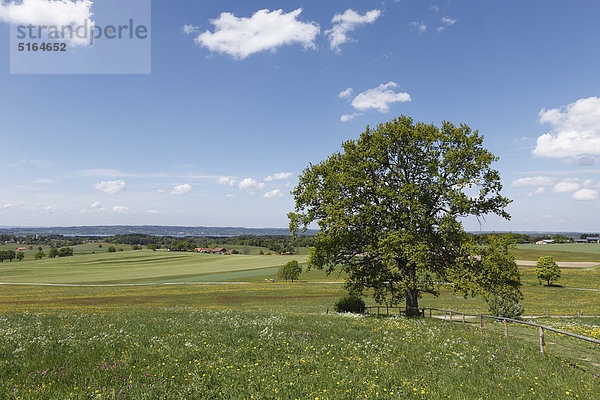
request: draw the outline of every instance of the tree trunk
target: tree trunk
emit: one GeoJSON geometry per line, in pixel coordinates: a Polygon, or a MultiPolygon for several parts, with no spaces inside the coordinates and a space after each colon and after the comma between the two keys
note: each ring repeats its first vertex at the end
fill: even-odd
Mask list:
{"type": "Polygon", "coordinates": [[[410,288],[405,289],[406,305],[406,316],[416,316],[420,315],[418,307],[418,290],[410,288]]]}

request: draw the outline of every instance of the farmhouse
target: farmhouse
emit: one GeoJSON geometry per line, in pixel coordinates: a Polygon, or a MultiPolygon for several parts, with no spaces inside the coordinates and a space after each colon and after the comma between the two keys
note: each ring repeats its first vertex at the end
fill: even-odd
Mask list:
{"type": "Polygon", "coordinates": [[[554,240],[546,239],[542,240],[540,240],[535,242],[535,244],[550,244],[554,242],[554,240]]]}
{"type": "Polygon", "coordinates": [[[600,237],[587,237],[586,239],[588,243],[600,243],[600,237]]]}
{"type": "Polygon", "coordinates": [[[15,250],[20,251],[24,251],[28,249],[25,247],[19,247],[15,250]]]}
{"type": "Polygon", "coordinates": [[[574,239],[574,243],[580,243],[578,244],[584,243],[588,243],[587,239],[574,239]]]}

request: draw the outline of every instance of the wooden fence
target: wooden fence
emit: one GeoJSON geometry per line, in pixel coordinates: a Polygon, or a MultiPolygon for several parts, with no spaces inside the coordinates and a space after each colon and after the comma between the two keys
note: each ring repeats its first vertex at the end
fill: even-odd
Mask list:
{"type": "MultiPolygon", "coordinates": [[[[488,319],[502,322],[504,326],[504,336],[508,338],[508,323],[512,323],[526,325],[538,328],[539,330],[540,349],[541,353],[546,354],[545,330],[550,331],[560,334],[596,344],[600,344],[600,340],[595,339],[564,331],[554,328],[526,321],[502,317],[491,316],[482,314],[477,314],[465,313],[454,310],[449,310],[433,308],[419,308],[421,315],[425,317],[428,310],[429,317],[433,317],[434,312],[442,314],[444,319],[453,323],[455,317],[463,323],[466,323],[466,317],[473,317],[479,320],[480,329],[484,330],[484,320],[488,319]]],[[[394,306],[387,306],[366,306],[365,313],[373,315],[385,315],[389,316],[396,315],[404,315],[406,307],[394,306]]]]}

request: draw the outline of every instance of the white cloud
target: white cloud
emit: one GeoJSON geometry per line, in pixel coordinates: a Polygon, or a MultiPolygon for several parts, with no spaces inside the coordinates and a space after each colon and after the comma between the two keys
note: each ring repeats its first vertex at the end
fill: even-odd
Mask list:
{"type": "Polygon", "coordinates": [[[143,212],[147,215],[155,215],[159,214],[159,211],[154,209],[150,209],[143,212]]]}
{"type": "Polygon", "coordinates": [[[325,32],[329,39],[331,49],[339,53],[340,49],[339,46],[350,40],[347,36],[348,32],[352,31],[361,25],[375,22],[381,14],[381,11],[376,9],[368,11],[363,16],[350,8],[343,13],[334,15],[332,19],[333,27],[325,32]]]}
{"type": "Polygon", "coordinates": [[[552,125],[551,131],[538,137],[536,146],[533,152],[534,157],[539,157],[563,159],[573,159],[595,157],[600,156],[600,97],[589,97],[580,99],[563,107],[552,109],[543,109],[539,114],[539,123],[552,125]]]}
{"type": "Polygon", "coordinates": [[[19,3],[15,2],[4,2],[0,3],[0,20],[9,23],[25,25],[54,25],[58,26],[78,24],[90,18],[92,14],[90,10],[93,1],[87,0],[78,0],[74,1],[66,0],[23,0],[19,3]]]}
{"type": "Polygon", "coordinates": [[[177,195],[183,195],[188,193],[192,188],[192,186],[188,184],[181,184],[183,185],[178,185],[173,188],[171,192],[172,194],[177,195]]]}
{"type": "Polygon", "coordinates": [[[339,93],[338,92],[338,97],[341,98],[348,98],[352,95],[353,89],[351,87],[344,90],[339,93]]]}
{"type": "Polygon", "coordinates": [[[9,203],[5,203],[0,205],[0,209],[9,209],[13,207],[13,205],[9,203]]]}
{"type": "Polygon", "coordinates": [[[197,26],[187,24],[182,27],[182,32],[188,35],[194,33],[199,32],[200,28],[197,26]]]}
{"type": "MultiPolygon", "coordinates": [[[[90,19],[94,13],[91,12],[92,0],[23,0],[19,3],[15,2],[0,2],[0,21],[22,25],[47,26],[55,26],[59,29],[64,26],[81,26],[87,23],[88,29],[94,27],[94,22],[90,19]]],[[[75,37],[69,40],[73,44],[87,45],[89,39],[83,39],[75,37]]]]}
{"type": "Polygon", "coordinates": [[[227,199],[228,198],[232,198],[236,196],[235,195],[230,193],[228,194],[226,194],[227,199]]]}
{"type": "Polygon", "coordinates": [[[534,177],[527,177],[518,179],[511,183],[513,187],[536,186],[545,186],[552,185],[553,181],[550,177],[540,176],[534,177]]]}
{"type": "Polygon", "coordinates": [[[598,197],[598,193],[596,190],[588,189],[582,189],[577,191],[573,194],[573,198],[574,200],[583,201],[587,201],[596,200],[598,197]]]}
{"type": "Polygon", "coordinates": [[[99,183],[93,185],[94,188],[102,191],[109,194],[115,194],[125,189],[127,184],[121,179],[118,180],[110,181],[103,181],[99,183]]]}
{"type": "Polygon", "coordinates": [[[553,192],[556,193],[562,193],[573,192],[579,189],[580,185],[578,183],[574,182],[563,181],[556,184],[553,188],[553,192]]]}
{"type": "Polygon", "coordinates": [[[422,22],[412,21],[409,25],[410,28],[418,32],[419,33],[423,33],[427,30],[427,26],[422,22]]]}
{"type": "Polygon", "coordinates": [[[374,109],[382,113],[389,112],[389,105],[398,102],[410,102],[411,98],[409,94],[404,92],[395,93],[392,89],[398,86],[395,82],[389,82],[385,84],[380,84],[377,88],[369,89],[357,95],[352,102],[352,106],[359,111],[365,111],[370,109],[374,109]]]}
{"type": "Polygon", "coordinates": [[[239,183],[238,187],[243,190],[253,191],[254,190],[262,190],[265,188],[265,184],[261,182],[257,182],[254,178],[245,178],[239,183]]]}
{"type": "Polygon", "coordinates": [[[244,59],[252,54],[269,50],[274,51],[278,48],[285,45],[300,44],[305,48],[315,48],[315,37],[321,32],[318,24],[311,22],[302,22],[297,19],[303,10],[301,8],[285,14],[282,9],[271,11],[265,9],[257,11],[249,18],[239,18],[231,13],[221,13],[219,17],[210,21],[215,27],[214,32],[206,31],[196,37],[195,42],[207,48],[212,52],[226,53],[237,59],[244,59]]]}
{"type": "Polygon", "coordinates": [[[231,178],[222,176],[217,179],[217,183],[220,185],[225,185],[230,187],[234,187],[236,183],[236,180],[231,178]]]}
{"type": "Polygon", "coordinates": [[[34,182],[34,183],[39,184],[48,184],[55,183],[55,180],[53,179],[36,179],[34,182]]]}
{"type": "Polygon", "coordinates": [[[270,199],[273,198],[279,198],[284,196],[284,195],[279,189],[275,189],[275,190],[265,193],[263,197],[266,198],[270,199]]]}
{"type": "Polygon", "coordinates": [[[340,117],[340,121],[343,122],[347,122],[351,120],[360,115],[362,114],[358,113],[353,113],[351,114],[344,114],[341,116],[340,117]]]}
{"type": "Polygon", "coordinates": [[[113,212],[120,213],[125,213],[130,209],[126,206],[113,206],[112,209],[113,212]]]}
{"type": "Polygon", "coordinates": [[[264,178],[265,181],[270,182],[276,180],[284,180],[289,178],[294,174],[291,172],[281,172],[268,176],[264,178]]]}
{"type": "Polygon", "coordinates": [[[545,189],[542,187],[540,187],[535,190],[536,191],[526,192],[524,195],[527,197],[531,197],[540,195],[544,193],[545,193],[545,189]]]}
{"type": "Polygon", "coordinates": [[[446,16],[442,18],[441,19],[442,26],[440,26],[437,28],[438,32],[441,32],[445,30],[449,27],[453,25],[457,22],[457,19],[450,18],[449,16],[446,16]]]}
{"type": "Polygon", "coordinates": [[[23,159],[13,163],[8,163],[9,167],[17,170],[32,169],[32,168],[47,169],[53,165],[48,161],[44,160],[23,159]]]}

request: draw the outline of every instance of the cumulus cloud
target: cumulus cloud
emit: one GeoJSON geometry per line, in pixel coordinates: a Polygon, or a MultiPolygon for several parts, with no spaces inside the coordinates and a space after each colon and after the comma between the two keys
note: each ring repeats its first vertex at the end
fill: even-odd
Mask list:
{"type": "Polygon", "coordinates": [[[399,86],[394,82],[391,81],[385,84],[381,84],[375,88],[369,89],[357,95],[352,102],[352,106],[359,111],[364,111],[373,109],[383,113],[389,112],[389,105],[398,102],[410,102],[411,98],[409,94],[404,92],[394,92],[393,88],[399,86]]]}
{"type": "Polygon", "coordinates": [[[411,23],[410,21],[409,27],[413,30],[417,31],[419,33],[423,33],[427,30],[427,26],[422,22],[412,21],[411,23]]]}
{"type": "Polygon", "coordinates": [[[238,187],[243,190],[253,191],[256,190],[262,190],[265,188],[265,184],[261,182],[257,182],[254,178],[245,178],[239,183],[238,187]]]}
{"type": "Polygon", "coordinates": [[[545,189],[542,187],[540,187],[535,190],[536,191],[526,192],[524,195],[527,197],[531,197],[540,195],[545,193],[545,189]]]}
{"type": "Polygon", "coordinates": [[[600,97],[589,97],[580,99],[563,107],[551,109],[543,109],[539,114],[539,123],[551,125],[551,131],[538,137],[533,155],[537,157],[563,159],[576,159],[595,158],[600,156],[600,97]]]}
{"type": "Polygon", "coordinates": [[[159,214],[159,211],[154,209],[150,209],[143,212],[147,215],[155,215],[159,214]]]}
{"type": "Polygon", "coordinates": [[[234,187],[236,183],[236,180],[229,177],[220,177],[217,179],[217,183],[220,185],[225,185],[230,187],[234,187]]]}
{"type": "Polygon", "coordinates": [[[357,28],[358,26],[375,22],[381,14],[381,11],[377,9],[371,10],[362,15],[351,9],[349,9],[340,14],[335,14],[332,19],[333,27],[325,32],[329,38],[330,44],[330,48],[336,52],[340,52],[340,46],[350,40],[347,34],[357,28]]]}
{"type": "Polygon", "coordinates": [[[182,27],[182,32],[188,35],[194,33],[199,32],[200,28],[197,26],[187,24],[182,27]]]}
{"type": "Polygon", "coordinates": [[[579,183],[574,182],[564,181],[556,184],[553,188],[553,192],[556,193],[564,193],[577,191],[580,187],[579,183]]]}
{"type": "Polygon", "coordinates": [[[112,211],[118,213],[125,213],[130,209],[126,206],[119,206],[117,205],[112,207],[112,211]]]}
{"type": "Polygon", "coordinates": [[[351,120],[360,115],[360,113],[354,113],[350,114],[344,114],[341,116],[340,117],[340,121],[343,122],[347,122],[351,120]]]}
{"type": "Polygon", "coordinates": [[[93,202],[90,206],[90,209],[93,211],[105,211],[106,209],[106,208],[102,206],[100,202],[96,201],[97,202],[93,202]]]}
{"type": "Polygon", "coordinates": [[[351,87],[344,90],[339,93],[338,92],[338,97],[341,98],[350,98],[352,94],[353,90],[351,87]]]}
{"type": "Polygon", "coordinates": [[[574,200],[583,201],[587,201],[596,200],[598,197],[598,193],[596,190],[588,189],[582,189],[577,191],[573,194],[573,198],[574,200]]]}
{"type": "Polygon", "coordinates": [[[54,25],[59,26],[77,24],[89,19],[92,15],[90,9],[92,5],[92,1],[88,0],[23,0],[19,3],[15,2],[6,2],[2,1],[0,4],[0,21],[16,24],[25,25],[54,25]]]}
{"type": "Polygon", "coordinates": [[[276,180],[284,180],[289,178],[294,174],[291,172],[281,172],[268,176],[264,178],[265,181],[270,182],[276,180]]]}
{"type": "Polygon", "coordinates": [[[538,176],[534,177],[527,177],[518,179],[511,183],[513,187],[538,186],[547,186],[553,184],[553,179],[549,177],[543,176],[538,176]]]}
{"type": "Polygon", "coordinates": [[[182,195],[187,194],[190,190],[191,192],[192,186],[189,184],[184,184],[175,186],[174,187],[171,192],[172,194],[177,195],[182,195]]]}
{"type": "Polygon", "coordinates": [[[297,19],[302,12],[300,8],[285,14],[282,9],[270,11],[266,9],[260,10],[253,14],[250,18],[238,17],[231,13],[221,13],[219,17],[210,21],[214,28],[214,32],[206,31],[198,35],[195,39],[196,43],[207,48],[212,52],[224,53],[232,56],[237,59],[244,59],[250,55],[269,50],[274,51],[278,48],[285,45],[300,44],[305,48],[315,48],[315,40],[320,31],[318,24],[311,22],[303,22],[297,19]]]}
{"type": "Polygon", "coordinates": [[[110,181],[103,181],[99,183],[93,185],[94,188],[102,191],[109,194],[115,194],[125,189],[127,184],[121,179],[118,180],[110,181]]]}
{"type": "Polygon", "coordinates": [[[0,209],[9,209],[13,207],[13,205],[9,203],[4,203],[6,204],[0,204],[0,209]]]}
{"type": "MultiPolygon", "coordinates": [[[[92,28],[95,24],[91,19],[93,13],[91,12],[92,0],[22,0],[20,3],[0,1],[0,21],[7,22],[12,24],[42,26],[54,26],[58,27],[69,26],[73,27],[87,24],[88,28],[92,28]]],[[[83,39],[75,37],[69,40],[72,44],[85,45],[88,43],[88,39],[83,39]]]]}
{"type": "Polygon", "coordinates": [[[450,18],[449,16],[444,16],[446,17],[441,18],[441,21],[442,25],[437,28],[438,32],[441,32],[445,30],[449,27],[453,25],[457,22],[457,19],[450,18]]]}
{"type": "Polygon", "coordinates": [[[273,198],[278,198],[283,197],[283,193],[278,189],[276,189],[265,193],[263,197],[266,198],[270,199],[273,198]]]}

